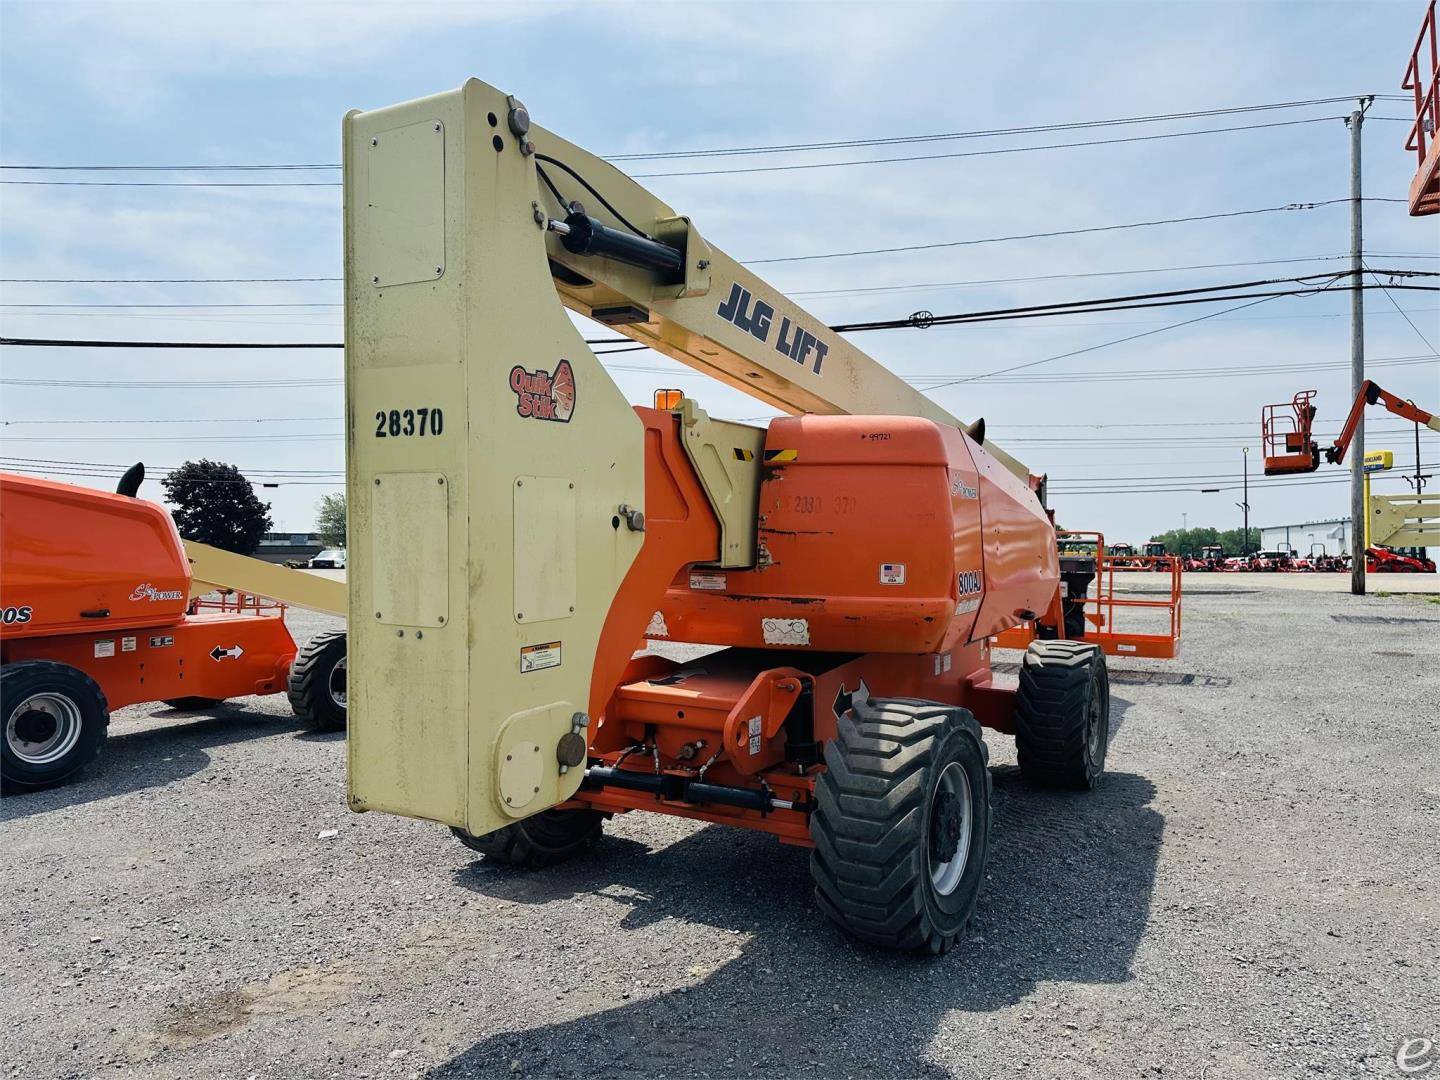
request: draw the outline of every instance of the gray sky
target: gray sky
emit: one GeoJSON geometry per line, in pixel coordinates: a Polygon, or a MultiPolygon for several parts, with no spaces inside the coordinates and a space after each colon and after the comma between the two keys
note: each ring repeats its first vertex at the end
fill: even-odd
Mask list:
{"type": "MultiPolygon", "coordinates": [[[[983,130],[1397,91],[1422,4],[664,4],[28,4],[0,4],[0,157],[6,165],[337,163],[341,115],[451,88],[473,75],[520,95],[539,123],[600,154],[691,150],[983,130]]],[[[742,260],[1010,236],[1319,202],[1348,194],[1347,104],[1084,130],[756,156],[629,162],[633,176],[991,151],[1264,123],[1309,122],[1172,139],[815,169],[644,179],[650,189],[695,220],[706,238],[742,260]]],[[[1239,525],[1238,492],[1197,490],[1237,483],[1246,444],[1257,476],[1259,407],[1316,388],[1323,434],[1335,432],[1349,401],[1347,296],[1289,297],[998,377],[936,389],[935,399],[962,417],[985,416],[994,440],[1051,478],[1062,522],[1135,542],[1179,524],[1239,525]]],[[[0,468],[19,466],[102,488],[114,481],[77,474],[144,459],[152,472],[204,455],[283,485],[262,491],[281,530],[309,530],[320,493],[340,488],[343,463],[339,351],[249,352],[3,348],[3,377],[67,385],[0,384],[0,468]]],[[[1143,228],[756,267],[830,323],[1035,304],[1340,270],[1348,244],[1348,208],[1336,205],[1143,228]],[[1157,272],[982,284],[945,284],[1138,270],[1157,272]]],[[[0,186],[0,264],[5,278],[335,278],[340,272],[339,187],[45,186],[0,186]]],[[[0,322],[6,336],[167,340],[335,341],[342,328],[338,281],[258,284],[4,283],[0,322]]],[[[1199,306],[856,335],[860,347],[922,386],[1055,357],[1218,311],[1199,306]]],[[[1440,408],[1440,303],[1433,292],[1366,293],[1371,375],[1390,390],[1440,408]]],[[[1440,270],[1440,218],[1409,219],[1401,202],[1366,203],[1366,256],[1372,267],[1440,270]]],[[[682,385],[716,416],[761,417],[765,407],[649,353],[614,356],[616,380],[635,403],[662,385],[682,385]]],[[[1402,147],[1408,103],[1379,99],[1365,130],[1367,196],[1403,200],[1415,163],[1402,147]]],[[[1333,467],[1305,484],[1252,485],[1252,525],[1296,522],[1344,513],[1348,488],[1333,467]]],[[[338,172],[5,172],[4,181],[336,183],[338,172]]],[[[1411,429],[1380,413],[1369,420],[1370,448],[1394,448],[1398,470],[1414,467],[1411,429]]],[[[1440,436],[1425,436],[1422,460],[1440,464],[1440,436]]]]}

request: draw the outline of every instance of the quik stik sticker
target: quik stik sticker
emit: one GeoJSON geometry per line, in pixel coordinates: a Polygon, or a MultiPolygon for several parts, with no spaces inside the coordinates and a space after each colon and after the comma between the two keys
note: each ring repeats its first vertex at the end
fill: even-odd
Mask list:
{"type": "Polygon", "coordinates": [[[540,368],[532,372],[519,365],[512,368],[509,377],[509,384],[517,398],[516,411],[520,417],[563,423],[569,423],[576,407],[577,391],[575,376],[568,360],[561,359],[552,373],[540,368]]]}

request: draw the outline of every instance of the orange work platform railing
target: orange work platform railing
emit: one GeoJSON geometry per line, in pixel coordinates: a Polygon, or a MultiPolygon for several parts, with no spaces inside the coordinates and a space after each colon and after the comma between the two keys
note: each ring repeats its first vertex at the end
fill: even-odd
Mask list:
{"type": "Polygon", "coordinates": [[[1440,50],[1437,46],[1436,1],[1430,1],[1400,88],[1413,93],[1416,120],[1407,135],[1406,149],[1416,153],[1417,170],[1409,191],[1409,212],[1413,217],[1440,212],[1440,141],[1435,138],[1440,125],[1440,50]]]}
{"type": "MultiPolygon", "coordinates": [[[[1094,578],[1090,592],[1083,597],[1066,597],[1066,604],[1080,604],[1085,622],[1084,640],[1098,644],[1106,654],[1168,659],[1178,655],[1182,623],[1182,579],[1181,560],[1174,556],[1109,556],[1102,533],[1086,531],[1063,531],[1058,534],[1066,550],[1062,554],[1062,579],[1065,561],[1079,557],[1094,559],[1094,578]],[[1116,595],[1115,574],[1144,570],[1164,574],[1169,584],[1168,596],[1162,590],[1153,595],[1129,591],[1116,595]],[[1169,624],[1163,632],[1153,626],[1157,623],[1169,624]],[[1151,624],[1146,628],[1135,627],[1137,621],[1151,624]],[[1093,551],[1083,551],[1093,540],[1093,551]]],[[[991,640],[994,647],[1024,649],[1036,636],[1034,622],[1027,622],[1003,632],[991,640]]]]}
{"type": "Polygon", "coordinates": [[[1319,450],[1312,438],[1312,424],[1317,411],[1312,402],[1317,392],[1313,390],[1305,390],[1295,394],[1291,402],[1267,405],[1262,408],[1262,446],[1264,458],[1264,471],[1266,476],[1314,472],[1319,466],[1319,450]]]}

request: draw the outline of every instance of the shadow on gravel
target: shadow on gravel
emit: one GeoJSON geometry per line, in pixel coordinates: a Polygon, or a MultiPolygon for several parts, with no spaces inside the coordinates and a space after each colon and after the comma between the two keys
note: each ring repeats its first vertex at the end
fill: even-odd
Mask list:
{"type": "Polygon", "coordinates": [[[69,781],[50,788],[6,793],[0,804],[0,821],[12,820],[169,784],[201,771],[210,762],[207,747],[235,744],[304,729],[294,717],[249,711],[225,704],[202,712],[175,710],[156,704],[151,714],[158,722],[194,716],[191,722],[172,723],[109,737],[98,758],[69,781]]]}
{"type": "MultiPolygon", "coordinates": [[[[792,1075],[948,1076],[926,1053],[948,1011],[988,1012],[1025,1000],[1044,982],[1123,983],[1148,920],[1164,817],[1149,806],[1156,789],[1137,774],[1110,774],[1092,794],[1044,791],[1023,784],[1015,767],[993,768],[995,823],[989,873],[969,938],[947,957],[927,960],[881,952],[851,941],[824,920],[813,905],[806,853],[757,834],[713,825],[653,853],[634,841],[608,838],[587,858],[546,872],[521,874],[478,861],[455,873],[460,885],[487,896],[541,906],[594,895],[631,906],[598,966],[590,954],[576,969],[576,987],[557,1007],[587,1015],[490,1036],[432,1071],[430,1077],[507,1076],[517,1060],[520,1074],[565,1077],[792,1075]],[[645,969],[627,967],[627,932],[666,921],[677,923],[668,981],[689,977],[692,985],[656,995],[644,988],[645,969]],[[682,943],[695,937],[685,923],[735,933],[733,956],[716,966],[714,944],[692,957],[682,943]]],[[[646,957],[656,955],[650,929],[646,957]]]]}

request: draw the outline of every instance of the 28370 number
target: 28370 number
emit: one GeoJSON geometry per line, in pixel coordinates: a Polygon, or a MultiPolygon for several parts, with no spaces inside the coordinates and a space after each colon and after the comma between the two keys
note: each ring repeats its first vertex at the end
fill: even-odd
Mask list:
{"type": "Polygon", "coordinates": [[[374,433],[376,438],[414,436],[418,437],[442,435],[444,426],[443,410],[437,406],[414,409],[400,409],[380,410],[375,413],[376,428],[374,433]]]}

